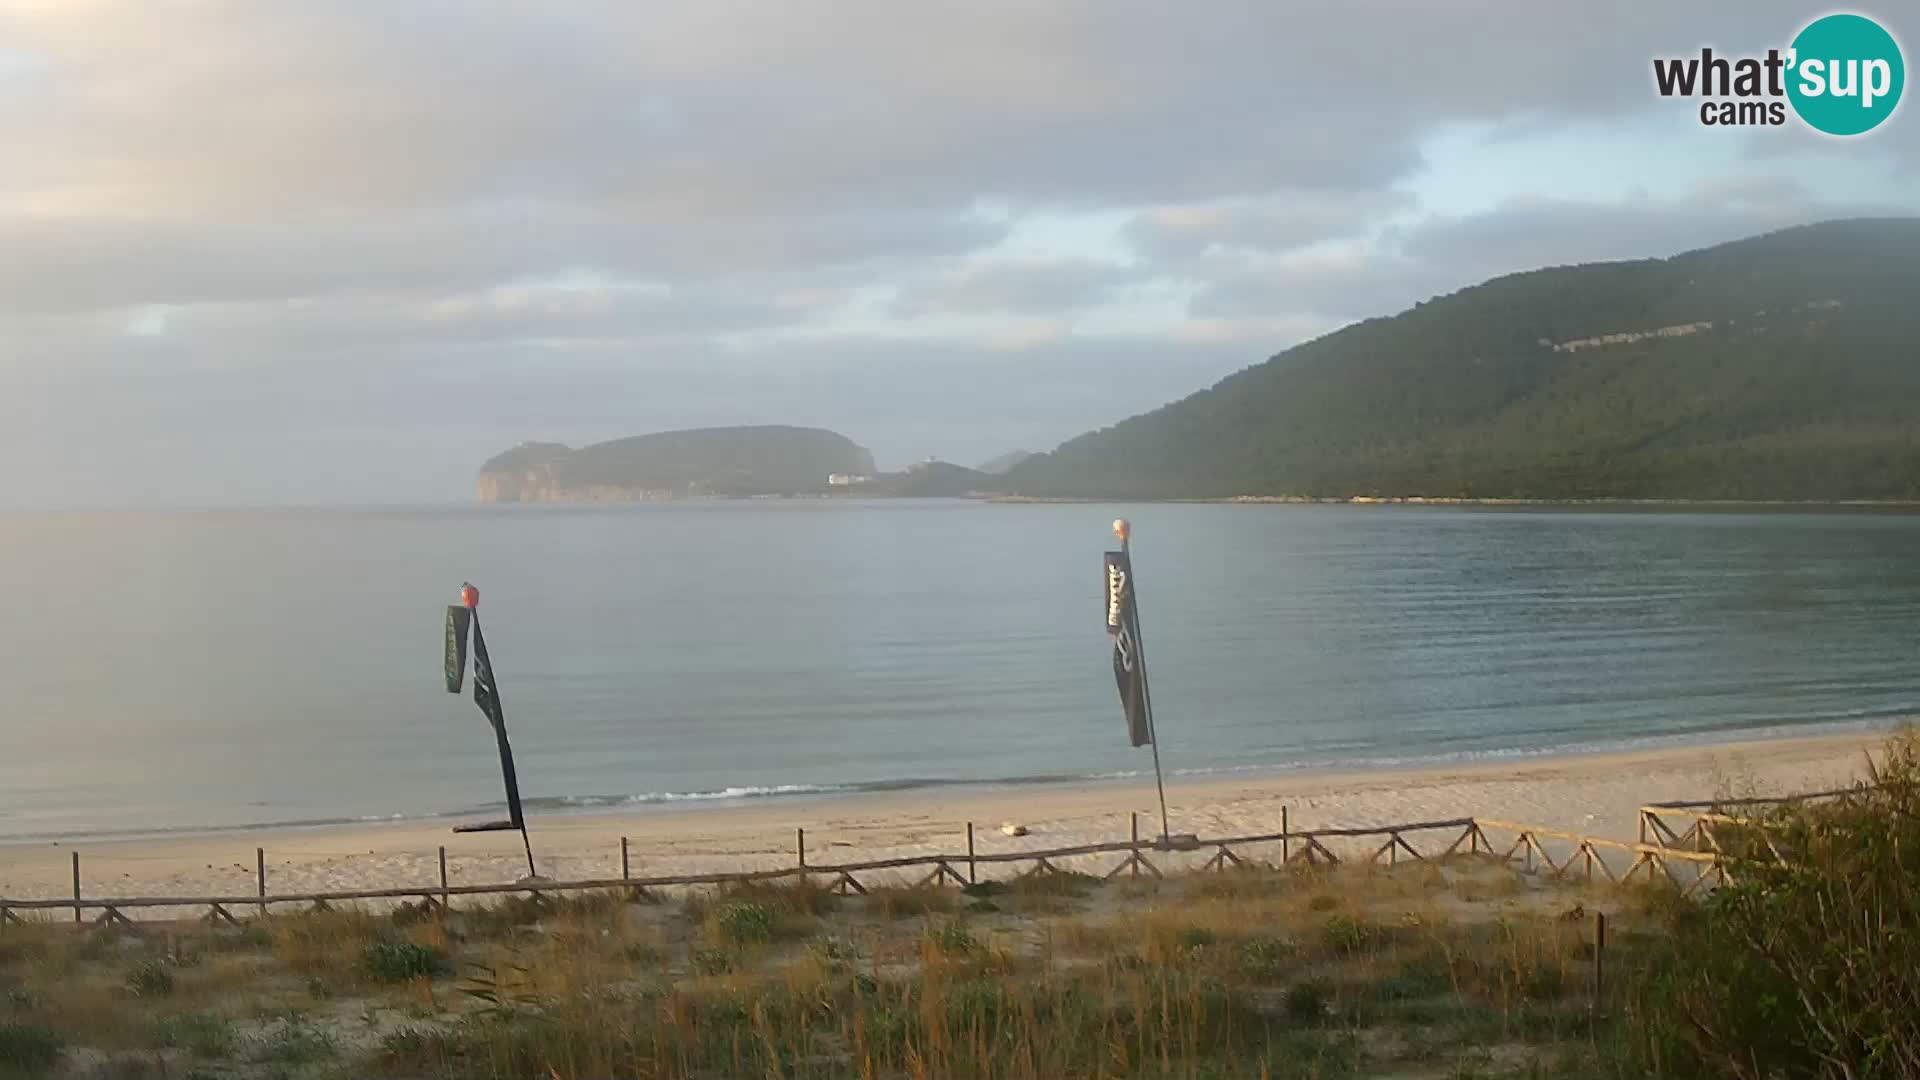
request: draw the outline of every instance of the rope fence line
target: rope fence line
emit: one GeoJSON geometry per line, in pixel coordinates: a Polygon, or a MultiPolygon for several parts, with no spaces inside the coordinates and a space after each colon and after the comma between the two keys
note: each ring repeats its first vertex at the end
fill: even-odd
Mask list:
{"type": "Polygon", "coordinates": [[[1713,829],[1715,825],[1752,823],[1719,812],[1726,807],[1783,804],[1852,793],[1850,789],[1772,798],[1648,804],[1640,808],[1640,841],[1612,840],[1501,819],[1469,817],[1374,826],[1292,830],[1284,807],[1280,832],[1216,838],[1140,839],[1137,815],[1133,815],[1130,839],[1019,851],[981,852],[976,847],[973,822],[966,823],[966,853],[915,854],[846,862],[808,862],[804,829],[797,829],[794,864],[769,868],[649,875],[633,875],[628,838],[620,837],[620,876],[457,885],[449,882],[446,847],[438,849],[438,882],[403,886],[269,893],[264,849],[255,848],[256,887],[250,894],[94,897],[83,895],[80,852],[71,852],[73,893],[68,898],[0,899],[0,924],[21,921],[20,912],[72,911],[74,923],[107,926],[132,924],[126,912],[158,908],[204,908],[206,922],[237,924],[234,908],[266,915],[271,907],[298,904],[325,911],[334,903],[387,900],[418,901],[424,908],[445,910],[454,896],[544,896],[586,891],[622,891],[636,899],[652,889],[827,878],[833,892],[865,895],[869,886],[855,875],[924,868],[916,887],[971,886],[980,881],[980,868],[1032,864],[1012,875],[1016,879],[1066,873],[1056,861],[1113,854],[1126,856],[1099,876],[1108,881],[1122,875],[1164,877],[1163,871],[1147,856],[1211,852],[1199,872],[1218,872],[1249,865],[1320,867],[1343,864],[1327,840],[1380,839],[1357,864],[1394,866],[1404,859],[1422,862],[1467,854],[1565,879],[1579,870],[1586,879],[1628,884],[1643,874],[1648,883],[1666,883],[1688,895],[1710,884],[1729,882],[1729,856],[1713,829]],[[1420,851],[1407,836],[1460,830],[1443,849],[1420,851]],[[1282,847],[1278,864],[1255,859],[1244,849],[1277,843],[1282,847]],[[1686,830],[1675,830],[1664,820],[1672,816],[1692,821],[1686,830]],[[1504,849],[1492,842],[1488,831],[1514,838],[1504,849]],[[1548,840],[1564,849],[1558,858],[1547,845],[1548,840]],[[1608,853],[1624,864],[1623,870],[1608,862],[1608,853]]]}

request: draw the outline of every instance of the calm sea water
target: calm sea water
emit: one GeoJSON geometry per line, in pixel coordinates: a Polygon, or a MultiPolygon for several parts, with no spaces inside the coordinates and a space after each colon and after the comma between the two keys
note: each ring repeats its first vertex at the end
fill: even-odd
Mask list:
{"type": "Polygon", "coordinates": [[[443,611],[464,578],[477,582],[526,794],[540,806],[591,806],[959,782],[1011,782],[1135,772],[1150,767],[1147,752],[1126,747],[1104,636],[1100,555],[1117,512],[1136,521],[1136,570],[1165,761],[1176,772],[1418,762],[1882,721],[1920,708],[1920,515],[1538,512],[1279,506],[749,502],[622,507],[0,516],[0,837],[35,837],[483,812],[501,797],[491,737],[469,697],[446,694],[440,670],[443,611]]]}

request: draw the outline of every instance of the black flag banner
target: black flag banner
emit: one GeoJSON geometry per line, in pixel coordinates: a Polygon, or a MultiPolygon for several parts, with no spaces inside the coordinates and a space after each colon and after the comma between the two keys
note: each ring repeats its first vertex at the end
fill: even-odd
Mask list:
{"type": "Polygon", "coordinates": [[[524,831],[524,818],[514,762],[506,730],[502,704],[476,610],[470,612],[474,663],[473,697],[476,704],[488,719],[496,735],[509,811],[510,820],[500,826],[524,831]]]}
{"type": "Polygon", "coordinates": [[[1152,736],[1144,669],[1139,644],[1138,617],[1134,602],[1133,584],[1129,553],[1124,551],[1105,552],[1106,612],[1107,629],[1113,646],[1113,668],[1126,719],[1130,744],[1135,747],[1151,744],[1152,736]]]}
{"type": "Polygon", "coordinates": [[[449,605],[447,609],[444,667],[447,692],[455,694],[460,692],[463,685],[471,611],[462,605],[449,605]]]}
{"type": "Polygon", "coordinates": [[[503,706],[478,615],[479,590],[469,582],[460,589],[461,605],[448,607],[444,664],[448,692],[456,694],[460,692],[469,635],[473,654],[473,699],[491,725],[496,738],[510,819],[454,827],[454,833],[517,831],[521,834],[527,861],[529,882],[538,877],[524,817],[514,761],[506,730],[503,706]]]}

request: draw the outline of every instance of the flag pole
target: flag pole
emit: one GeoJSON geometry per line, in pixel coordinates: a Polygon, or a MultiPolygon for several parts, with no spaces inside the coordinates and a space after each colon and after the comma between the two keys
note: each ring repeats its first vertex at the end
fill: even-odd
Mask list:
{"type": "MultiPolygon", "coordinates": [[[[530,878],[538,877],[530,842],[530,836],[520,806],[516,771],[512,763],[511,750],[504,724],[504,705],[499,699],[497,677],[492,674],[489,660],[489,676],[498,717],[495,728],[503,765],[503,777],[507,783],[514,823],[522,837],[530,878]]],[[[472,608],[476,640],[480,639],[479,617],[477,607],[477,590],[474,590],[475,601],[472,608]]],[[[476,649],[476,658],[485,646],[480,644],[476,649]]]]}
{"type": "Polygon", "coordinates": [[[524,819],[519,830],[521,834],[529,871],[529,879],[538,877],[530,844],[530,838],[524,819]]]}
{"type": "MultiPolygon", "coordinates": [[[[1142,694],[1154,767],[1159,804],[1163,827],[1161,837],[1163,843],[1171,843],[1171,834],[1157,732],[1155,727],[1139,608],[1137,575],[1133,575],[1127,586],[1132,594],[1133,635],[1139,664],[1142,694]]],[[[1131,568],[1130,538],[1131,528],[1126,518],[1115,519],[1113,527],[1131,568]]]]}

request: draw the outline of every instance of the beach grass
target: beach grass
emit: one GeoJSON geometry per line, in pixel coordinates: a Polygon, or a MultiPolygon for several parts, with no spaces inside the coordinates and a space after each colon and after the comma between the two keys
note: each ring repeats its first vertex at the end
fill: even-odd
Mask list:
{"type": "Polygon", "coordinates": [[[461,908],[346,909],[269,915],[240,927],[190,924],[85,931],[44,920],[0,927],[0,1077],[542,1078],[1028,1078],[1561,1078],[1835,1076],[1906,1077],[1919,1057],[1919,902],[1904,854],[1920,843],[1920,755],[1911,741],[1892,748],[1877,787],[1850,800],[1767,813],[1725,831],[1750,856],[1732,885],[1688,899],[1666,885],[1559,880],[1483,854],[1333,867],[1256,865],[1108,881],[1071,870],[952,888],[875,881],[865,895],[841,895],[811,878],[639,896],[625,889],[507,900],[461,908]],[[1898,935],[1862,930],[1859,901],[1898,935]],[[1601,913],[1611,928],[1603,953],[1594,932],[1601,913]]]}
{"type": "Polygon", "coordinates": [[[1255,867],[1110,883],[1069,871],[959,889],[899,884],[844,898],[813,881],[712,888],[661,904],[614,892],[503,901],[450,912],[339,910],[269,916],[245,927],[89,932],[39,923],[0,931],[0,984],[12,992],[0,1033],[0,1069],[42,1076],[53,1061],[118,1060],[206,1076],[577,1077],[907,1077],[1362,1076],[1443,1060],[1447,1075],[1587,1075],[1561,1066],[1592,1061],[1575,1047],[1609,1037],[1611,1021],[1589,1009],[1587,923],[1566,913],[1606,904],[1658,941],[1662,916],[1626,891],[1524,881],[1510,890],[1495,885],[1515,872],[1482,859],[1386,868],[1283,870],[1255,867]]]}

